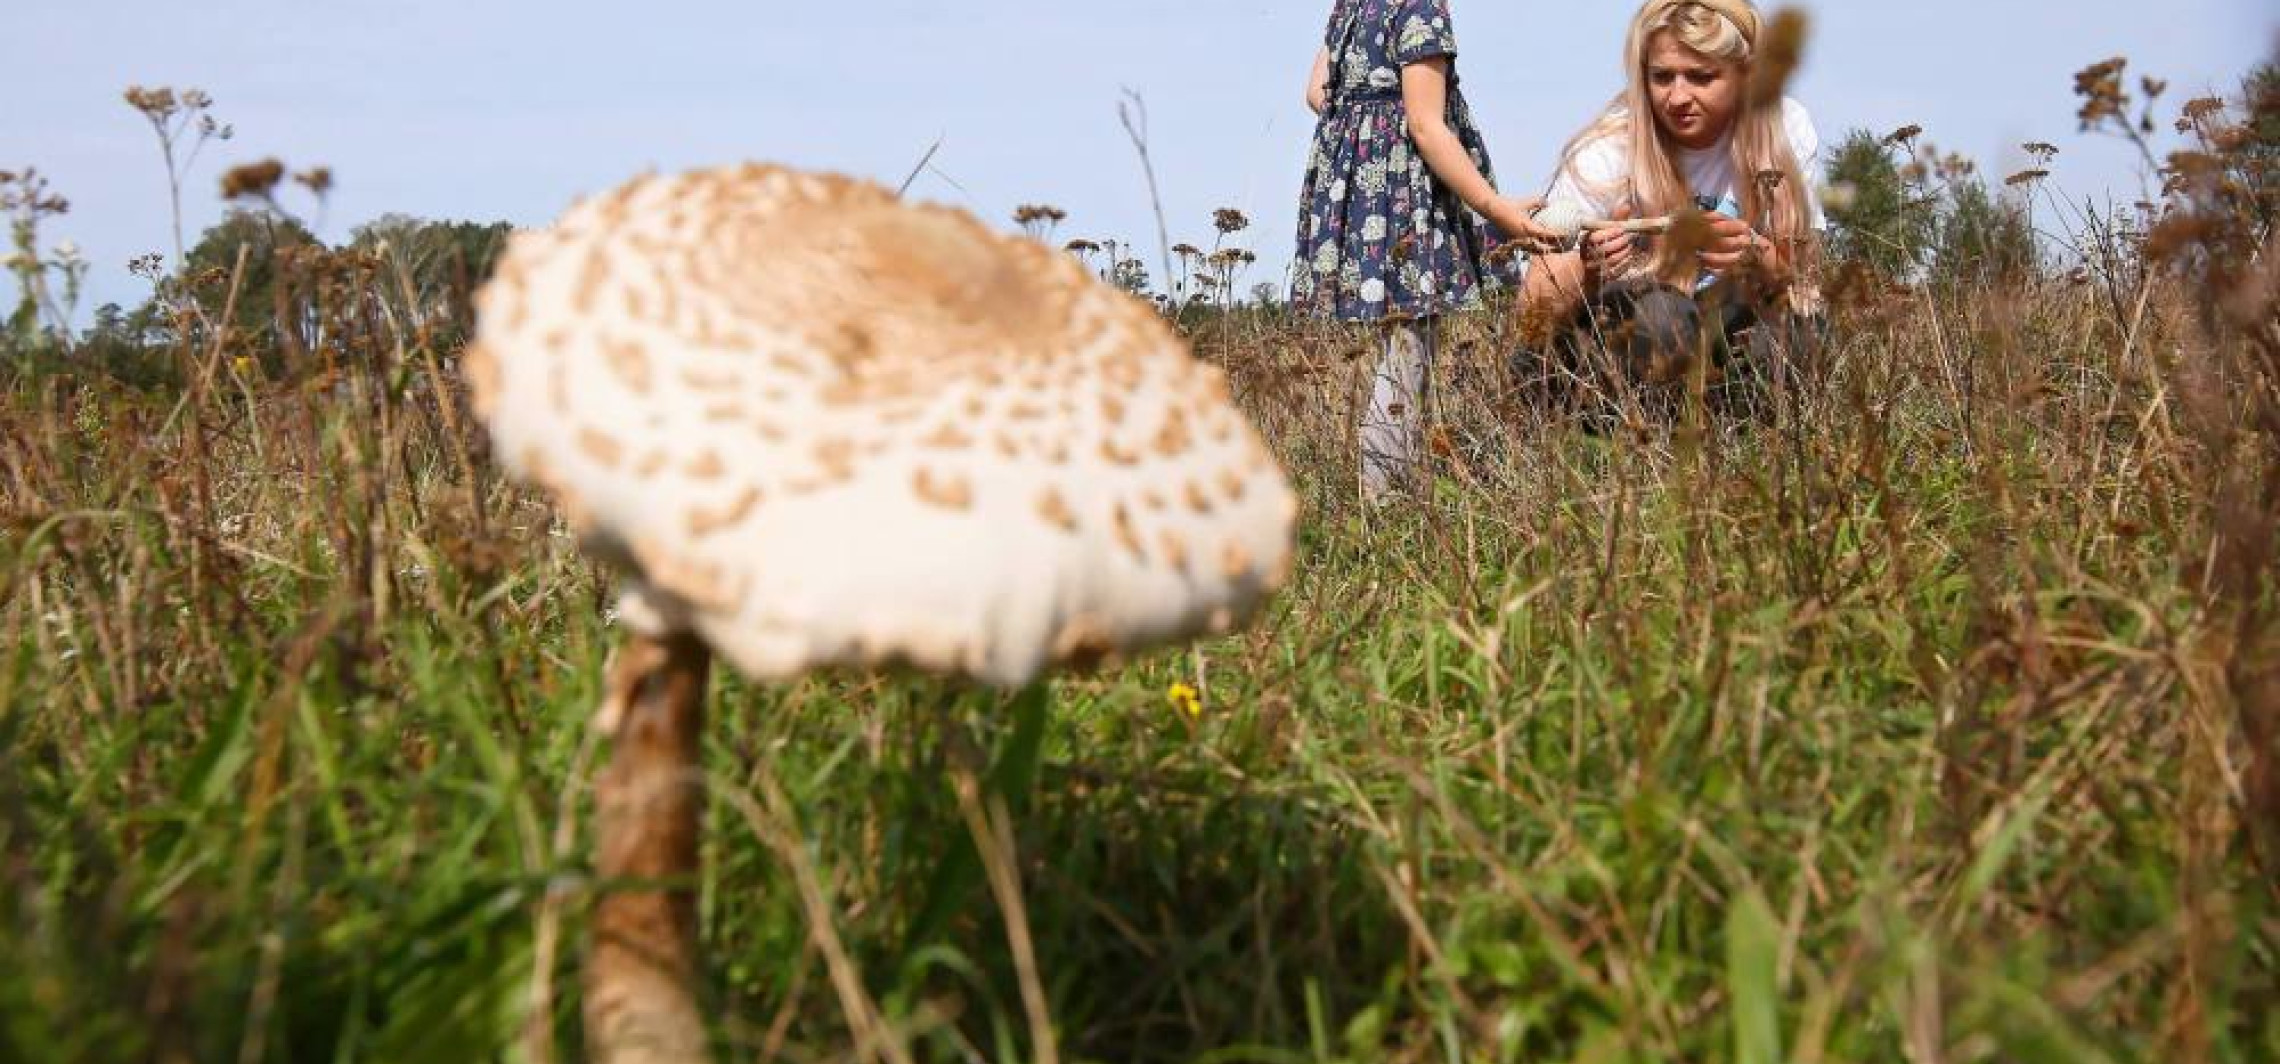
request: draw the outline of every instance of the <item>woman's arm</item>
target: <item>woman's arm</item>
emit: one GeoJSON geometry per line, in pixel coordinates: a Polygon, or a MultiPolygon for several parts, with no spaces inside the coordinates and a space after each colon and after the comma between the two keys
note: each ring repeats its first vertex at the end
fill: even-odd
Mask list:
{"type": "Polygon", "coordinates": [[[1444,56],[1435,56],[1405,65],[1402,69],[1403,100],[1412,141],[1434,176],[1472,210],[1502,224],[1496,215],[1501,197],[1480,172],[1446,121],[1449,60],[1444,56]]]}
{"type": "Polygon", "coordinates": [[[1402,66],[1403,101],[1412,141],[1432,174],[1468,207],[1493,223],[1509,238],[1537,247],[1556,245],[1557,236],[1533,221],[1532,214],[1541,201],[1523,201],[1501,196],[1476,166],[1446,120],[1449,62],[1447,56],[1433,56],[1402,66]]]}
{"type": "Polygon", "coordinates": [[[1328,105],[1328,85],[1330,61],[1329,51],[1326,46],[1318,50],[1309,78],[1305,97],[1306,103],[1310,110],[1317,115],[1323,114],[1328,105]]]}

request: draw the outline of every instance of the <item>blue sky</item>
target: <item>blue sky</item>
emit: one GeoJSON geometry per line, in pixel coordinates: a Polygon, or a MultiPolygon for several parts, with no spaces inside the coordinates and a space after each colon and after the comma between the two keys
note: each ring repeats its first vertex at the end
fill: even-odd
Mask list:
{"type": "MultiPolygon", "coordinates": [[[[130,256],[171,247],[163,173],[149,129],[119,99],[128,83],[204,87],[238,136],[210,151],[184,197],[190,239],[221,212],[213,180],[227,164],[275,155],[293,166],[330,165],[339,181],[322,233],[330,239],[383,212],[534,224],[633,173],[754,158],[898,180],[939,137],[943,145],[914,194],[965,206],[1002,225],[1018,203],[1051,202],[1071,213],[1057,236],[1155,240],[1149,193],[1115,110],[1125,88],[1142,94],[1172,239],[1208,242],[1213,208],[1237,206],[1255,221],[1243,238],[1262,258],[1246,281],[1277,280],[1288,257],[1303,151],[1313,123],[1299,100],[1329,0],[963,0],[885,0],[503,4],[450,0],[159,3],[30,1],[12,16],[0,89],[0,170],[37,166],[74,207],[44,238],[76,240],[95,264],[87,307],[148,294],[123,268],[130,256]]],[[[2135,199],[2142,175],[2120,144],[2074,133],[2071,72],[2115,53],[2171,81],[2173,97],[2232,86],[2280,41],[2280,14],[2265,0],[2174,0],[2159,7],[2121,0],[1846,0],[1806,5],[1817,21],[1809,63],[1793,87],[1830,140],[1846,128],[1923,124],[1938,145],[1974,156],[1998,178],[2019,163],[2018,143],[2037,138],[2061,145],[2055,180],[2072,197],[2135,199]]],[[[1508,192],[1540,188],[1562,143],[1619,85],[1619,43],[1630,0],[1453,0],[1462,79],[1508,192]]]]}

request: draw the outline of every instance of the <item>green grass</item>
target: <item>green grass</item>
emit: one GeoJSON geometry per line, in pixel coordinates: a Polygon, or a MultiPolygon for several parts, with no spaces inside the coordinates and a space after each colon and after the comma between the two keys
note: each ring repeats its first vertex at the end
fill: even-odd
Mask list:
{"type": "MultiPolygon", "coordinates": [[[[2247,844],[2235,780],[2245,757],[2223,678],[2230,628],[2195,576],[2205,494],[2159,367],[2069,293],[2020,303],[1915,304],[1841,329],[1834,372],[1777,425],[1652,426],[1600,436],[1500,407],[1483,392],[1495,339],[1485,319],[1458,322],[1447,383],[1450,456],[1425,502],[1367,512],[1352,505],[1345,405],[1362,340],[1239,316],[1194,325],[1203,354],[1226,365],[1310,500],[1296,580],[1246,633],[1054,684],[1033,785],[1012,794],[1026,914],[1065,1059],[1208,1061],[2256,1061],[2280,1059],[2274,891],[2247,844]],[[1203,688],[1200,719],[1177,712],[1165,694],[1179,680],[1203,688]]],[[[588,721],[611,638],[607,586],[535,500],[498,483],[455,405],[436,405],[429,351],[346,330],[334,377],[217,368],[214,388],[158,395],[64,374],[9,377],[0,478],[0,1056],[25,1060],[420,1061],[518,1059],[540,925],[559,914],[552,1044],[577,1059],[576,974],[584,902],[588,721]]],[[[1001,914],[982,885],[944,764],[966,737],[1019,766],[1008,703],[914,679],[823,679],[766,688],[717,680],[706,756],[712,797],[700,883],[708,1005],[727,1059],[846,1060],[856,1048],[786,857],[813,866],[834,928],[891,1028],[922,1060],[1027,1060],[1031,1048],[1001,914]]],[[[2181,310],[2158,323],[2164,345],[2195,344],[2181,310]]]]}

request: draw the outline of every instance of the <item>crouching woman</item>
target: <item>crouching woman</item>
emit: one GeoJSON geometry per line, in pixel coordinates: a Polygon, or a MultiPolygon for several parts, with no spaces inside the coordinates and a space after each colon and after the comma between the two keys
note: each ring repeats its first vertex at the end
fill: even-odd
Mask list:
{"type": "Polygon", "coordinates": [[[1749,0],[1648,0],[1634,18],[1625,43],[1628,85],[1595,122],[1570,141],[1548,195],[1548,209],[1599,219],[1680,218],[1677,229],[1656,236],[1609,227],[1587,231],[1572,252],[1537,257],[1523,286],[1520,308],[1525,346],[1513,365],[1524,393],[1564,396],[1578,380],[1623,388],[1676,385],[1706,356],[1710,398],[1721,405],[1753,404],[1766,384],[1810,364],[1821,328],[1806,273],[1825,223],[1808,175],[1820,143],[1804,106],[1786,98],[1751,107],[1747,98],[1762,22],[1749,0]]]}

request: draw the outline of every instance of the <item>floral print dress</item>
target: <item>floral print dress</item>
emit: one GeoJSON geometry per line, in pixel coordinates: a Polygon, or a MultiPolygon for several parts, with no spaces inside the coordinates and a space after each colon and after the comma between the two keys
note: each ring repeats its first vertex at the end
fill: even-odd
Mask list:
{"type": "MultiPolygon", "coordinates": [[[[1402,96],[1401,67],[1440,55],[1454,61],[1456,45],[1446,0],[1336,0],[1325,36],[1331,62],[1327,105],[1316,131],[1302,189],[1292,301],[1302,312],[1352,321],[1398,320],[1428,317],[1478,304],[1481,285],[1495,281],[1488,264],[1491,235],[1487,225],[1434,177],[1412,141],[1402,96]]],[[[1460,93],[1452,64],[1445,120],[1483,175],[1494,181],[1486,149],[1460,93]]]]}

